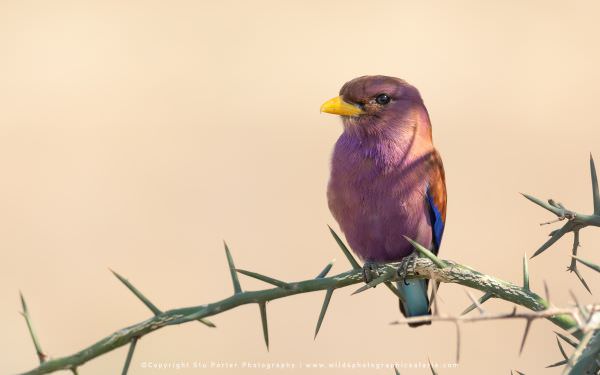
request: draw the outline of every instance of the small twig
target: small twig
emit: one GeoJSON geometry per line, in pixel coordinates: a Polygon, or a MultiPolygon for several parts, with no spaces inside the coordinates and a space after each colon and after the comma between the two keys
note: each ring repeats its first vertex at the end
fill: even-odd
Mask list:
{"type": "Polygon", "coordinates": [[[591,175],[592,191],[594,211],[594,215],[600,215],[600,192],[597,174],[593,157],[590,152],[590,167],[591,175]]]}
{"type": "Polygon", "coordinates": [[[331,260],[326,266],[316,277],[316,279],[322,278],[327,276],[327,275],[333,266],[334,262],[335,264],[335,259],[331,260]]]}
{"type": "Polygon", "coordinates": [[[333,237],[340,248],[351,265],[353,269],[358,270],[356,269],[361,269],[361,267],[352,254],[341,239],[333,229],[329,226],[328,227],[330,232],[333,237]]]}
{"type": "Polygon", "coordinates": [[[151,310],[154,315],[158,315],[163,312],[146,297],[135,287],[125,278],[113,270],[109,269],[113,274],[116,277],[150,310],[151,310]]]}
{"type": "Polygon", "coordinates": [[[373,288],[382,283],[390,281],[394,276],[395,270],[389,270],[384,273],[378,277],[372,280],[355,291],[351,294],[354,295],[363,292],[371,288],[373,288]]]}
{"type": "Polygon", "coordinates": [[[561,333],[555,331],[555,334],[559,337],[564,341],[574,348],[576,348],[578,344],[576,341],[561,333]]]}
{"type": "Polygon", "coordinates": [[[25,320],[32,340],[40,363],[41,364],[45,362],[47,357],[42,350],[41,345],[34,329],[25,299],[22,293],[20,291],[20,296],[22,308],[23,311],[21,313],[25,320]]]}
{"type": "Polygon", "coordinates": [[[134,352],[137,344],[138,338],[133,338],[130,345],[124,366],[122,371],[122,375],[127,375],[134,352]]]}
{"type": "Polygon", "coordinates": [[[450,315],[441,315],[435,316],[431,315],[410,317],[394,321],[389,324],[394,325],[400,325],[412,323],[419,323],[440,321],[453,322],[467,322],[465,323],[493,320],[514,319],[535,319],[546,318],[558,315],[571,315],[578,314],[578,310],[571,308],[551,308],[540,311],[535,311],[517,312],[515,307],[510,313],[484,313],[476,316],[450,315]]]}
{"type": "Polygon", "coordinates": [[[522,354],[526,340],[527,337],[531,327],[532,323],[535,318],[526,318],[526,324],[523,335],[519,351],[519,355],[522,354]]]}
{"type": "Polygon", "coordinates": [[[569,293],[579,312],[579,314],[583,320],[585,320],[589,319],[589,315],[586,311],[585,306],[581,305],[578,299],[572,290],[569,289],[569,293]]]}
{"type": "Polygon", "coordinates": [[[482,295],[477,302],[477,304],[473,303],[462,312],[461,315],[465,315],[476,308],[478,303],[481,307],[482,304],[493,297],[493,293],[487,292],[482,295]]]}
{"type": "Polygon", "coordinates": [[[600,266],[598,265],[583,259],[573,256],[573,260],[574,259],[579,262],[594,270],[598,272],[600,272],[600,266]]]}
{"type": "Polygon", "coordinates": [[[430,359],[428,359],[429,364],[431,372],[432,372],[432,375],[438,375],[438,374],[434,368],[432,364],[430,359]]]}
{"type": "Polygon", "coordinates": [[[430,259],[437,267],[442,268],[446,267],[446,264],[440,259],[432,252],[428,249],[412,239],[406,236],[403,236],[422,256],[430,259]]]}
{"type": "Polygon", "coordinates": [[[556,367],[564,365],[568,363],[568,357],[558,337],[556,337],[557,344],[558,346],[562,356],[563,356],[563,360],[561,360],[553,364],[546,366],[548,368],[556,367]]]}
{"type": "Polygon", "coordinates": [[[331,298],[335,289],[331,288],[327,289],[325,297],[323,303],[315,330],[314,338],[315,340],[317,336],[321,327],[322,323],[328,308],[331,298]]]}
{"type": "Polygon", "coordinates": [[[574,236],[572,251],[572,257],[570,265],[567,269],[569,271],[575,273],[577,277],[585,288],[590,294],[592,293],[587,283],[580,273],[577,267],[577,263],[576,259],[578,248],[580,247],[579,236],[579,229],[575,229],[573,232],[574,236]]]}
{"type": "Polygon", "coordinates": [[[264,339],[266,346],[267,350],[269,350],[269,338],[268,327],[267,316],[266,303],[267,302],[263,301],[258,303],[259,307],[263,332],[264,339]]]}
{"type": "Polygon", "coordinates": [[[242,292],[241,286],[239,280],[231,253],[228,246],[226,242],[224,240],[224,247],[228,264],[231,278],[234,290],[234,295],[242,292]]]}
{"type": "Polygon", "coordinates": [[[458,316],[452,315],[435,315],[411,317],[391,322],[392,325],[398,325],[441,321],[454,323],[457,327],[457,362],[458,362],[460,347],[460,336],[459,323],[467,323],[494,320],[519,319],[524,319],[526,324],[519,351],[519,355],[522,353],[531,325],[535,319],[547,318],[561,314],[576,316],[580,314],[579,309],[573,308],[549,308],[542,311],[537,311],[517,312],[516,307],[509,313],[492,314],[484,312],[480,315],[471,317],[462,315],[458,316]]]}
{"type": "Polygon", "coordinates": [[[438,315],[442,312],[441,311],[439,304],[438,287],[438,283],[434,281],[432,284],[432,297],[433,315],[438,315]]]}
{"type": "Polygon", "coordinates": [[[286,289],[290,289],[290,285],[287,283],[258,273],[241,269],[235,269],[236,272],[262,281],[272,285],[286,289]]]}
{"type": "MultiPolygon", "coordinates": [[[[479,301],[476,300],[470,292],[471,291],[465,290],[465,292],[469,298],[476,307],[482,314],[486,312],[485,311],[479,302],[479,301]]],[[[464,312],[463,314],[460,315],[464,315],[464,312]]]]}
{"type": "MultiPolygon", "coordinates": [[[[151,311],[156,316],[164,313],[155,305],[143,294],[125,278],[113,270],[109,269],[114,275],[116,277],[151,311]]],[[[216,325],[207,319],[198,318],[198,321],[203,324],[214,329],[216,325]]]]}

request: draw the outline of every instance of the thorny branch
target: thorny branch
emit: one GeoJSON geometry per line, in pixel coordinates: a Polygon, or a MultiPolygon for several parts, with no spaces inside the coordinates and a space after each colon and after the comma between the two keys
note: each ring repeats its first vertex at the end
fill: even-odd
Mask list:
{"type": "MultiPolygon", "coordinates": [[[[567,365],[570,374],[596,374],[600,368],[600,305],[581,306],[575,299],[576,308],[561,309],[551,306],[547,287],[545,285],[545,299],[530,290],[527,260],[523,260],[523,287],[479,272],[467,266],[448,260],[442,260],[421,245],[409,239],[420,256],[418,259],[378,265],[376,271],[379,276],[353,293],[358,293],[382,283],[394,292],[398,293],[391,283],[406,278],[425,278],[440,282],[458,284],[485,292],[477,301],[468,293],[472,305],[463,314],[478,308],[481,315],[474,317],[442,315],[440,311],[435,286],[433,297],[434,315],[427,317],[415,317],[396,322],[400,324],[422,321],[451,321],[457,326],[457,359],[460,348],[460,332],[458,323],[497,319],[523,319],[527,322],[521,345],[522,350],[531,325],[534,320],[544,318],[570,333],[575,339],[557,332],[560,337],[576,349],[569,358],[558,340],[559,349],[564,359],[550,366],[567,365]],[[498,298],[529,309],[529,312],[517,312],[516,308],[509,314],[488,314],[481,305],[490,298],[498,298]]],[[[352,266],[351,270],[332,276],[326,277],[333,264],[329,263],[315,278],[293,282],[286,282],[254,272],[236,269],[229,248],[225,244],[225,250],[233,285],[233,295],[213,303],[164,311],[160,310],[126,279],[116,273],[116,277],[142,302],[151,310],[154,316],[141,322],[119,330],[78,352],[68,356],[50,359],[42,351],[31,321],[24,298],[22,298],[23,312],[40,361],[39,366],[22,374],[27,375],[51,373],[60,370],[70,370],[76,375],[79,367],[88,361],[125,345],[130,345],[122,374],[127,373],[137,342],[142,337],[164,327],[198,320],[210,328],[215,325],[206,318],[245,304],[258,304],[265,342],[268,348],[269,343],[266,302],[298,294],[326,290],[315,331],[315,338],[319,331],[334,291],[362,282],[362,269],[338,235],[330,228],[332,234],[352,266]],[[260,280],[276,287],[255,291],[243,291],[238,278],[238,273],[260,280]]],[[[566,233],[574,232],[573,258],[568,270],[574,271],[589,292],[589,288],[577,270],[577,261],[600,272],[600,266],[577,257],[580,230],[588,226],[600,226],[600,195],[594,163],[591,158],[590,162],[595,212],[591,215],[584,215],[565,209],[563,205],[550,200],[546,202],[525,194],[526,198],[555,214],[559,221],[568,220],[564,226],[550,234],[551,238],[534,253],[534,257],[542,253],[566,233]]]]}
{"type": "MultiPolygon", "coordinates": [[[[557,219],[540,224],[545,225],[565,220],[568,220],[561,228],[554,230],[549,234],[550,238],[533,254],[532,258],[540,255],[567,233],[573,232],[573,240],[572,253],[573,257],[577,257],[577,251],[580,246],[579,235],[580,230],[588,226],[593,226],[600,227],[600,193],[597,175],[594,160],[590,154],[590,166],[592,187],[593,209],[593,213],[588,215],[579,213],[565,208],[563,204],[550,198],[547,202],[527,194],[523,194],[526,198],[557,216],[557,219]]],[[[584,287],[591,293],[589,286],[578,270],[576,259],[571,259],[571,264],[567,267],[567,271],[574,272],[584,287]]]]}
{"type": "MultiPolygon", "coordinates": [[[[324,304],[320,316],[318,326],[322,323],[331,295],[335,290],[362,282],[362,273],[360,269],[355,269],[330,277],[322,277],[294,282],[285,282],[253,272],[237,270],[229,255],[230,267],[249,276],[277,286],[273,288],[255,291],[243,291],[234,286],[234,291],[240,291],[220,301],[198,306],[182,308],[161,312],[149,319],[119,330],[77,353],[65,357],[47,360],[36,368],[23,374],[44,374],[66,369],[75,369],[90,360],[131,342],[166,326],[185,323],[214,315],[245,304],[257,303],[260,307],[266,341],[268,338],[266,311],[266,302],[297,294],[323,290],[327,291],[324,304]]],[[[385,279],[379,279],[378,283],[398,281],[402,276],[398,275],[398,269],[406,269],[406,277],[417,278],[428,278],[442,282],[459,284],[489,293],[498,298],[520,305],[534,311],[544,311],[550,307],[546,300],[534,292],[509,282],[481,273],[466,266],[447,260],[442,261],[426,249],[415,243],[416,248],[423,256],[415,260],[378,265],[377,272],[381,275],[386,275],[385,279]]],[[[579,338],[583,337],[576,320],[570,314],[556,314],[546,318],[565,330],[573,330],[573,335],[579,338]]],[[[352,257],[345,246],[341,248],[347,256],[352,257]]],[[[132,285],[127,281],[126,287],[133,289],[132,285]]],[[[235,276],[234,285],[239,282],[235,276]]]]}

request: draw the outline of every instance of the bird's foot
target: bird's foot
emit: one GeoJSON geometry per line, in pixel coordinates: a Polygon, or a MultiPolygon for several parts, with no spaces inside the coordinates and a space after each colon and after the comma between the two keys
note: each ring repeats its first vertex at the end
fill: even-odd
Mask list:
{"type": "Polygon", "coordinates": [[[370,282],[379,276],[379,274],[377,270],[377,263],[368,261],[364,264],[362,269],[363,281],[368,284],[370,282]]]}
{"type": "Polygon", "coordinates": [[[417,254],[414,250],[409,256],[405,258],[401,266],[399,267],[397,272],[399,277],[405,285],[409,285],[406,281],[406,276],[408,275],[408,271],[409,267],[414,268],[414,265],[418,256],[417,254]]]}

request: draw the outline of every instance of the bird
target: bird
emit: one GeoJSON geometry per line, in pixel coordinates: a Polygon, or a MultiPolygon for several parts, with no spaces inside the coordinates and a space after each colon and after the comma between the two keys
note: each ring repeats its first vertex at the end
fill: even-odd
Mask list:
{"type": "MultiPolygon", "coordinates": [[[[349,81],[342,86],[338,96],[325,102],[321,107],[321,112],[340,115],[343,123],[343,131],[335,144],[331,161],[331,170],[327,191],[328,206],[351,248],[364,263],[363,272],[366,283],[370,272],[377,263],[397,262],[407,257],[415,257],[414,249],[405,236],[425,246],[436,255],[439,251],[445,227],[447,200],[445,174],[441,157],[433,144],[430,117],[420,94],[416,87],[399,78],[376,75],[359,77],[349,81]]],[[[400,309],[405,317],[431,315],[430,303],[427,292],[428,280],[418,279],[407,279],[397,283],[401,296],[400,309]]],[[[429,323],[417,323],[410,326],[417,326],[429,323]]]]}

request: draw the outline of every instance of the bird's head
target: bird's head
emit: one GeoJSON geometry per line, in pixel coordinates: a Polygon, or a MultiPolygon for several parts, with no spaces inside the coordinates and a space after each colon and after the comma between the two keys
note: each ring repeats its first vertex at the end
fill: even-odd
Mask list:
{"type": "Polygon", "coordinates": [[[327,101],[321,107],[321,111],[342,116],[345,127],[365,134],[378,133],[392,126],[402,126],[415,121],[415,116],[427,116],[420,94],[416,88],[398,77],[379,76],[364,76],[353,79],[342,86],[338,96],[327,101]]]}

